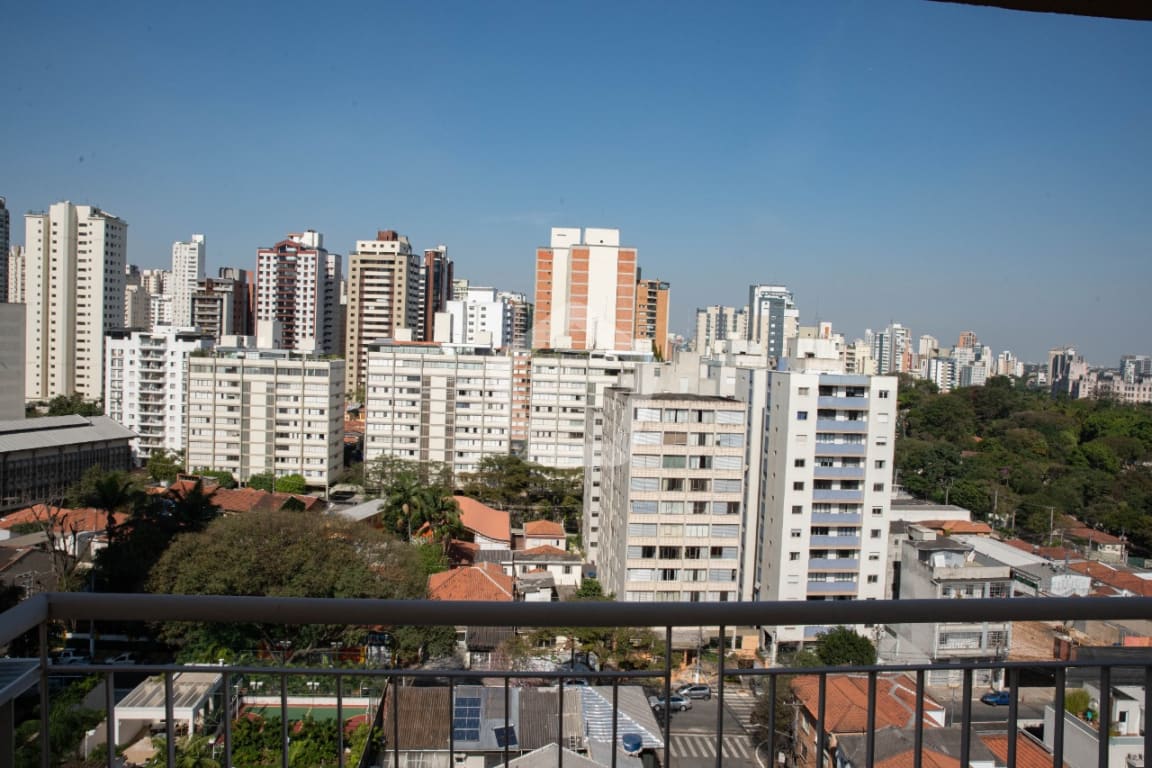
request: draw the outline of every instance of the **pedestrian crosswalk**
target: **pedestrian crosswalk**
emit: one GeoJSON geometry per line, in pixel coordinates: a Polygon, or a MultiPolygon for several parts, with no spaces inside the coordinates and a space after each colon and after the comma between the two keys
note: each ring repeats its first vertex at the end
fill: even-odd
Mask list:
{"type": "MultiPolygon", "coordinates": [[[[716,736],[708,734],[693,734],[673,733],[671,740],[671,755],[675,758],[714,758],[716,754],[716,736]]],[[[752,754],[751,745],[746,735],[724,735],[722,741],[723,757],[731,759],[749,759],[752,754]]]]}
{"type": "Polygon", "coordinates": [[[741,688],[725,689],[724,696],[724,703],[726,708],[730,710],[742,727],[747,730],[751,723],[751,716],[756,704],[756,698],[751,692],[741,688]]]}

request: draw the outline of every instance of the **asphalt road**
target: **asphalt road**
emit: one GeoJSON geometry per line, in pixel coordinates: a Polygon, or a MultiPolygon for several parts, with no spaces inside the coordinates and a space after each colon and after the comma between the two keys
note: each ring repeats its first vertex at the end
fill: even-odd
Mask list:
{"type": "MultiPolygon", "coordinates": [[[[718,701],[715,697],[709,700],[692,700],[692,709],[682,712],[673,712],[671,716],[671,735],[669,742],[671,749],[671,768],[712,768],[716,765],[718,701]]],[[[723,764],[735,768],[754,768],[753,745],[740,723],[740,718],[727,704],[723,711],[721,747],[723,751],[723,764]]],[[[663,725],[663,717],[658,717],[659,722],[663,725]]]]}

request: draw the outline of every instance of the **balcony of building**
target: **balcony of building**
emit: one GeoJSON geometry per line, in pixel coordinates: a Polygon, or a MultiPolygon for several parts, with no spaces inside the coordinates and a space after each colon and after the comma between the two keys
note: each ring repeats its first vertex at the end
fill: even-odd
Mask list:
{"type": "Polygon", "coordinates": [[[868,431],[868,422],[862,419],[846,419],[818,418],[816,423],[818,432],[831,433],[837,432],[842,433],[863,433],[868,431]]]}
{"type": "Polygon", "coordinates": [[[812,494],[813,500],[819,502],[850,502],[861,503],[863,500],[863,491],[858,489],[850,489],[834,488],[832,489],[813,489],[812,494]]]}
{"type": "Polygon", "coordinates": [[[853,479],[862,480],[865,475],[865,470],[863,466],[828,466],[817,464],[813,469],[813,476],[817,479],[853,479]]]}
{"type": "Polygon", "coordinates": [[[812,535],[810,538],[810,545],[812,548],[835,549],[859,549],[861,540],[859,536],[841,535],[812,535]]]}
{"type": "Polygon", "coordinates": [[[858,526],[862,524],[862,514],[858,512],[856,513],[843,513],[813,512],[811,516],[811,520],[814,525],[833,525],[858,526]]]}
{"type": "MultiPolygon", "coordinates": [[[[235,751],[258,713],[286,714],[261,736],[279,766],[302,765],[291,748],[305,721],[335,719],[329,754],[316,756],[314,764],[334,767],[495,765],[602,766],[799,766],[796,730],[753,729],[747,717],[757,692],[763,692],[767,723],[780,723],[778,708],[799,706],[785,688],[796,675],[816,678],[809,731],[818,755],[835,748],[834,718],[842,718],[844,702],[831,696],[830,678],[854,672],[860,681],[862,765],[886,765],[878,719],[891,702],[880,701],[883,675],[905,672],[909,750],[893,765],[982,765],[976,751],[988,726],[977,722],[982,675],[992,669],[1005,681],[1008,703],[998,709],[1000,734],[1019,734],[1028,717],[1022,708],[1021,675],[1044,673],[1053,681],[1045,691],[1053,711],[1062,713],[1074,674],[1099,675],[1094,720],[1055,729],[1045,740],[1046,760],[1025,759],[1014,738],[1006,739],[1006,752],[989,767],[1065,766],[1076,729],[1122,735],[1090,743],[1099,767],[1152,752],[1150,731],[1123,719],[1112,702],[1121,674],[1141,680],[1129,713],[1151,709],[1152,656],[1090,661],[903,663],[882,666],[791,668],[736,665],[737,650],[715,656],[710,700],[693,700],[696,727],[684,728],[688,714],[647,706],[645,694],[671,696],[683,638],[728,638],[741,628],[784,628],[813,641],[834,625],[930,624],[939,618],[939,601],[806,601],[743,603],[507,603],[41,593],[0,615],[0,645],[18,640],[34,656],[0,660],[0,765],[17,765],[32,750],[40,766],[56,765],[64,756],[52,752],[51,720],[32,717],[64,697],[60,679],[90,677],[98,684],[90,703],[102,712],[103,722],[77,736],[92,753],[86,765],[123,766],[115,751],[95,752],[103,742],[125,746],[138,736],[158,748],[156,765],[237,765],[235,751]],[[167,621],[378,627],[382,624],[487,628],[514,635],[516,628],[653,627],[667,650],[643,670],[586,669],[577,675],[562,665],[547,669],[387,668],[388,654],[368,655],[354,666],[259,664],[149,664],[127,667],[106,663],[52,663],[48,643],[50,625],[138,621],[141,616],[167,621]],[[940,668],[959,675],[947,719],[959,737],[950,763],[939,763],[928,747],[927,680],[940,668]],[[191,734],[202,736],[214,762],[189,762],[180,752],[191,734]],[[143,681],[125,696],[117,681],[129,677],[143,681]],[[368,740],[352,738],[354,725],[369,725],[368,740]],[[581,685],[558,684],[579,676],[581,685]]],[[[1152,598],[1046,599],[964,600],[948,604],[952,618],[964,622],[1141,620],[1152,614],[1152,598]]]]}
{"type": "Polygon", "coordinates": [[[823,409],[850,410],[867,410],[869,406],[869,400],[862,396],[847,397],[847,396],[822,396],[818,397],[818,408],[823,409]]]}

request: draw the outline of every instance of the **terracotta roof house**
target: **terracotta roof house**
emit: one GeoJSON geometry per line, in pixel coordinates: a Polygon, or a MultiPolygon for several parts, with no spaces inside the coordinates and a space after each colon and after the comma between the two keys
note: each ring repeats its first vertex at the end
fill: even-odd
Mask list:
{"type": "Polygon", "coordinates": [[[1127,540],[1102,531],[1087,527],[1078,527],[1067,531],[1065,535],[1070,540],[1083,546],[1086,558],[1112,563],[1122,563],[1126,561],[1127,555],[1127,540]]]}
{"type": "Polygon", "coordinates": [[[483,549],[510,549],[512,540],[510,520],[510,515],[507,511],[497,510],[469,497],[463,496],[453,496],[460,510],[461,521],[464,527],[473,534],[476,543],[483,549]]]}
{"type": "Polygon", "coordinates": [[[300,504],[305,511],[309,511],[323,508],[324,500],[314,496],[270,492],[251,488],[225,489],[220,487],[211,496],[211,501],[225,513],[241,513],[267,511],[276,511],[284,508],[286,504],[294,500],[300,504]]]}
{"type": "Polygon", "coordinates": [[[523,548],[530,549],[541,546],[549,546],[561,549],[567,549],[567,538],[562,524],[545,520],[528,521],[524,525],[524,539],[523,548]]]}
{"type": "MultiPolygon", "coordinates": [[[[962,768],[960,761],[961,743],[971,735],[960,727],[924,729],[921,756],[921,768],[962,768]]],[[[876,768],[915,768],[915,729],[885,728],[876,730],[874,742],[874,764],[876,768]]],[[[969,764],[994,766],[1007,765],[1008,737],[1006,733],[976,732],[976,738],[969,741],[969,764]]],[[[1016,753],[1016,768],[1050,768],[1053,764],[1052,756],[1041,743],[1024,731],[1017,734],[1016,753]]],[[[840,736],[835,747],[836,765],[840,768],[863,768],[866,764],[866,736],[862,734],[840,736]]]]}
{"type": "Polygon", "coordinates": [[[509,602],[515,600],[515,591],[514,580],[503,572],[499,566],[489,563],[481,563],[480,565],[449,570],[429,576],[428,594],[430,599],[448,601],[496,601],[509,602]]]}
{"type": "MultiPolygon", "coordinates": [[[[831,674],[827,676],[825,702],[824,727],[827,737],[825,743],[832,757],[839,736],[864,733],[868,726],[868,676],[864,674],[831,674]]],[[[904,674],[878,675],[876,684],[875,729],[903,729],[916,726],[916,681],[904,674]]],[[[807,723],[797,735],[797,746],[801,766],[817,766],[818,733],[819,681],[814,676],[798,676],[792,681],[791,690],[799,704],[798,715],[807,723]]],[[[926,695],[924,700],[923,721],[926,729],[943,727],[945,719],[945,709],[926,695]]]]}

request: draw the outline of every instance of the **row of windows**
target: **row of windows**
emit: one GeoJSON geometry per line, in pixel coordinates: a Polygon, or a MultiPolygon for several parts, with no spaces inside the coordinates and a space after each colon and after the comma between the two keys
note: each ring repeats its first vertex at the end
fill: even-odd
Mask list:
{"type": "Polygon", "coordinates": [[[704,446],[711,446],[737,448],[742,448],[744,444],[744,435],[740,433],[697,433],[675,432],[655,432],[642,431],[632,433],[632,445],[704,446]]]}
{"type": "Polygon", "coordinates": [[[741,456],[679,455],[636,454],[632,458],[632,468],[699,469],[740,470],[743,466],[743,460],[741,456]]]}
{"type": "Polygon", "coordinates": [[[678,515],[688,513],[695,515],[711,514],[716,515],[736,515],[740,513],[741,502],[737,501],[670,501],[638,500],[632,502],[631,509],[634,514],[667,514],[678,515]]]}
{"type": "Polygon", "coordinates": [[[742,479],[680,478],[632,477],[630,485],[631,490],[637,492],[652,492],[656,491],[675,492],[688,491],[693,492],[736,493],[742,492],[742,479]]]}
{"type": "Polygon", "coordinates": [[[628,537],[639,537],[677,539],[684,537],[693,538],[738,538],[740,534],[740,525],[731,524],[691,524],[669,523],[640,523],[634,522],[628,524],[628,537]]]}

